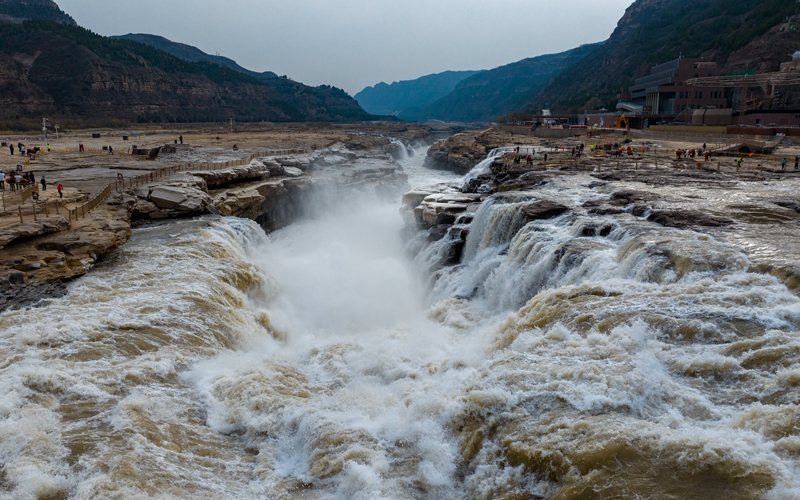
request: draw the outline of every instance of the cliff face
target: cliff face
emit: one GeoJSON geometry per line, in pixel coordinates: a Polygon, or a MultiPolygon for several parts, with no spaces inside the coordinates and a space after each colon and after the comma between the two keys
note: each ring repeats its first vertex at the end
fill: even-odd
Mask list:
{"type": "Polygon", "coordinates": [[[114,120],[128,122],[190,122],[227,121],[230,117],[240,121],[342,121],[367,120],[371,118],[351,97],[339,89],[325,86],[314,88],[283,78],[276,78],[267,83],[228,68],[205,62],[187,62],[152,47],[128,40],[112,40],[94,34],[81,28],[39,21],[27,21],[22,25],[0,23],[0,95],[4,105],[0,110],[0,127],[19,128],[44,114],[59,119],[63,126],[103,124],[114,120]]]}
{"type": "MultiPolygon", "coordinates": [[[[578,62],[559,75],[542,91],[529,95],[525,108],[540,109],[546,102],[556,111],[579,111],[590,98],[598,97],[610,106],[615,102],[614,96],[622,89],[632,84],[635,78],[648,74],[652,66],[680,57],[710,57],[725,68],[731,55],[749,43],[764,35],[795,11],[795,3],[779,0],[694,0],[690,3],[683,0],[637,0],[626,12],[608,41],[594,53],[578,62]]],[[[779,56],[788,59],[791,52],[779,56]]]]}

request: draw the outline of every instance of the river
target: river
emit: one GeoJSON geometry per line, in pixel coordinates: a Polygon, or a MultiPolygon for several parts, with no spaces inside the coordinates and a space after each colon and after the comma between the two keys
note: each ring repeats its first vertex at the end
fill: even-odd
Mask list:
{"type": "MultiPolygon", "coordinates": [[[[800,299],[775,277],[755,272],[744,236],[670,230],[629,218],[600,218],[610,226],[604,237],[584,237],[589,218],[564,217],[527,224],[519,218],[520,197],[499,196],[484,204],[475,216],[462,265],[431,271],[437,247],[403,241],[399,201],[353,196],[285,229],[266,235],[252,220],[207,218],[137,229],[129,243],[69,287],[70,293],[39,308],[0,314],[0,499],[264,498],[277,499],[380,499],[797,498],[800,493],[800,299]]],[[[598,196],[586,176],[548,185],[544,194],[582,201],[598,196]]],[[[423,149],[402,161],[413,185],[458,180],[454,175],[422,168],[423,149]]],[[[776,252],[753,252],[766,260],[776,252]]]]}

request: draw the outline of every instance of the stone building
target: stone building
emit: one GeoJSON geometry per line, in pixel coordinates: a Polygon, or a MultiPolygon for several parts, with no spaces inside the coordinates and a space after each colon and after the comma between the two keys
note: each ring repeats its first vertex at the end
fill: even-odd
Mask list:
{"type": "MultiPolygon", "coordinates": [[[[621,96],[621,100],[626,100],[636,107],[641,107],[641,113],[655,115],[675,115],[687,109],[700,109],[712,107],[721,108],[727,107],[728,102],[723,88],[703,87],[690,87],[685,85],[686,81],[693,78],[720,76],[720,70],[715,62],[702,58],[681,58],[652,67],[650,75],[636,79],[635,84],[629,88],[629,92],[621,96]]],[[[625,106],[626,102],[621,102],[619,106],[625,106]]]]}

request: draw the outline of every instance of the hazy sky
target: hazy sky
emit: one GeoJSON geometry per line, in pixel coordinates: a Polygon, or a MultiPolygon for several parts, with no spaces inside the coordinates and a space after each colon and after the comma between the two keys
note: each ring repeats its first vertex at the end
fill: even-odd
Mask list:
{"type": "Polygon", "coordinates": [[[60,7],[75,18],[79,24],[102,35],[145,33],[160,35],[175,41],[193,45],[208,53],[230,57],[246,68],[256,71],[270,70],[310,85],[330,84],[344,89],[352,95],[369,85],[384,81],[406,80],[447,70],[488,69],[529,57],[566,50],[583,44],[606,40],[631,0],[187,0],[56,0],[60,7]]]}

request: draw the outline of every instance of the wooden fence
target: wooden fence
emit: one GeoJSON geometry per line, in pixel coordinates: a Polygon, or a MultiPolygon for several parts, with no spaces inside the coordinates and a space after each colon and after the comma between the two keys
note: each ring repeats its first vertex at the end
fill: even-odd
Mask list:
{"type": "Polygon", "coordinates": [[[159,168],[137,176],[128,178],[121,177],[110,183],[95,197],[73,209],[67,209],[61,203],[45,202],[32,203],[30,211],[22,205],[32,196],[33,192],[38,192],[38,186],[34,185],[21,192],[15,192],[14,196],[19,195],[24,197],[17,208],[9,210],[4,206],[4,211],[0,212],[0,216],[19,215],[20,223],[24,223],[24,216],[32,216],[34,221],[38,221],[38,215],[50,216],[50,206],[54,206],[55,213],[60,215],[63,210],[69,222],[83,218],[99,205],[112,192],[147,184],[170,176],[178,172],[218,170],[248,165],[254,160],[258,158],[296,154],[304,154],[308,151],[301,149],[284,149],[282,150],[268,150],[257,152],[243,159],[218,162],[189,163],[159,168]]]}

